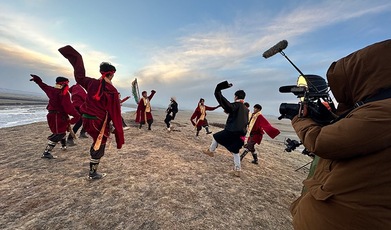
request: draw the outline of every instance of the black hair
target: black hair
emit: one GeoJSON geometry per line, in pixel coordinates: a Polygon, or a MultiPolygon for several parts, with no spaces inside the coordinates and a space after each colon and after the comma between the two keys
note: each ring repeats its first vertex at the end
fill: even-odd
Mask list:
{"type": "Polygon", "coordinates": [[[239,90],[237,91],[236,91],[234,95],[238,98],[236,99],[244,99],[246,95],[246,94],[243,90],[239,90]]]}
{"type": "Polygon", "coordinates": [[[67,78],[60,76],[56,78],[56,83],[69,81],[68,78],[67,78]]]}
{"type": "Polygon", "coordinates": [[[256,108],[260,110],[262,110],[262,106],[258,104],[256,104],[255,103],[254,108],[256,108]]]}
{"type": "Polygon", "coordinates": [[[244,104],[246,107],[250,107],[250,104],[248,102],[244,102],[244,104]]]}
{"type": "Polygon", "coordinates": [[[108,62],[102,62],[100,65],[100,71],[101,73],[113,71],[114,73],[116,70],[116,68],[108,62]]]}

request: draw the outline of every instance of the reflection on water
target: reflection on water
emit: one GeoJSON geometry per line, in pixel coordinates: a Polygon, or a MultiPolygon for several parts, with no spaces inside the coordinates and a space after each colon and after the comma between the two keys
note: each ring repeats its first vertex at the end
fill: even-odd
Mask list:
{"type": "MultiPolygon", "coordinates": [[[[46,117],[47,111],[45,105],[29,105],[23,106],[19,105],[15,106],[10,106],[0,106],[0,128],[10,127],[27,124],[44,121],[46,121],[46,117]]],[[[122,106],[122,112],[134,111],[134,109],[122,106]]]]}

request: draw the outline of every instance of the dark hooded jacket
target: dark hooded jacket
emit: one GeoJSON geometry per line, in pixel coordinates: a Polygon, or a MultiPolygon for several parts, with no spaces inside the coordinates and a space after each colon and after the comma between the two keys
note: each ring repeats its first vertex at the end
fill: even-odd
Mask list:
{"type": "Polygon", "coordinates": [[[301,118],[295,117],[292,121],[293,127],[306,148],[320,158],[313,176],[303,182],[307,192],[294,202],[291,207],[294,228],[302,230],[311,229],[323,230],[336,229],[391,229],[391,98],[374,101],[354,108],[355,103],[372,97],[382,90],[391,88],[391,39],[368,46],[355,52],[331,64],[327,73],[327,77],[330,88],[338,104],[337,113],[341,114],[351,110],[344,118],[332,124],[325,126],[321,126],[309,118],[301,118]]]}

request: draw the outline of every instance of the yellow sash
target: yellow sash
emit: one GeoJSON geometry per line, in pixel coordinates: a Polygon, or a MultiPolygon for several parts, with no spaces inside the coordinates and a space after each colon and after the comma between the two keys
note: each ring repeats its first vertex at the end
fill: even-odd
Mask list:
{"type": "Polygon", "coordinates": [[[147,98],[142,97],[144,98],[142,98],[144,103],[145,108],[145,112],[151,112],[151,108],[149,99],[147,98]]]}
{"type": "Polygon", "coordinates": [[[200,120],[204,120],[206,115],[205,110],[205,106],[203,105],[199,105],[200,110],[201,114],[200,118],[198,119],[200,120]]]}
{"type": "Polygon", "coordinates": [[[250,122],[248,126],[248,127],[246,135],[246,139],[248,139],[248,137],[249,137],[253,127],[259,115],[261,115],[261,112],[260,111],[252,115],[250,122]]]}

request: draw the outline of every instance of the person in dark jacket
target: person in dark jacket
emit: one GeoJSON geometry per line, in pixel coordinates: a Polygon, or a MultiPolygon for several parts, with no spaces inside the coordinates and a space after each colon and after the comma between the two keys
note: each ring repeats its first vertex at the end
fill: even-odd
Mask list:
{"type": "Polygon", "coordinates": [[[316,155],[318,162],[313,175],[303,181],[304,189],[302,194],[291,206],[290,210],[293,216],[293,228],[299,230],[344,230],[348,229],[361,230],[373,229],[380,230],[387,230],[391,228],[391,106],[391,39],[375,43],[352,53],[332,63],[328,69],[326,75],[330,89],[338,104],[336,112],[340,117],[337,121],[327,125],[320,124],[304,113],[301,117],[295,116],[292,120],[292,125],[302,143],[308,150],[316,155]]]}
{"type": "Polygon", "coordinates": [[[178,111],[178,105],[175,97],[171,97],[170,99],[170,103],[166,111],[167,114],[165,119],[164,121],[167,127],[167,130],[170,131],[171,131],[171,126],[170,121],[175,119],[175,117],[178,111]]]}
{"type": "Polygon", "coordinates": [[[218,144],[220,144],[233,154],[234,160],[234,175],[239,177],[240,175],[241,168],[239,152],[241,148],[244,144],[244,138],[246,134],[246,129],[248,122],[248,117],[249,111],[244,104],[244,101],[246,94],[243,90],[239,90],[235,92],[235,101],[231,103],[222,95],[221,91],[228,88],[232,87],[232,85],[226,81],[220,83],[216,86],[214,94],[216,99],[220,105],[228,115],[228,116],[224,130],[218,132],[213,135],[213,139],[209,149],[203,151],[203,153],[213,157],[218,144]]]}
{"type": "Polygon", "coordinates": [[[47,107],[48,112],[47,117],[47,121],[50,129],[52,133],[48,138],[48,142],[43,154],[42,158],[50,159],[57,158],[51,154],[51,152],[58,142],[61,141],[62,147],[61,147],[64,151],[66,148],[66,131],[70,128],[70,124],[75,124],[80,118],[80,114],[76,110],[72,104],[68,90],[69,79],[63,77],[57,77],[55,87],[50,86],[44,83],[40,77],[31,73],[31,77],[30,81],[34,81],[46,94],[49,99],[47,107]],[[73,116],[73,118],[69,119],[69,115],[73,116]]]}

